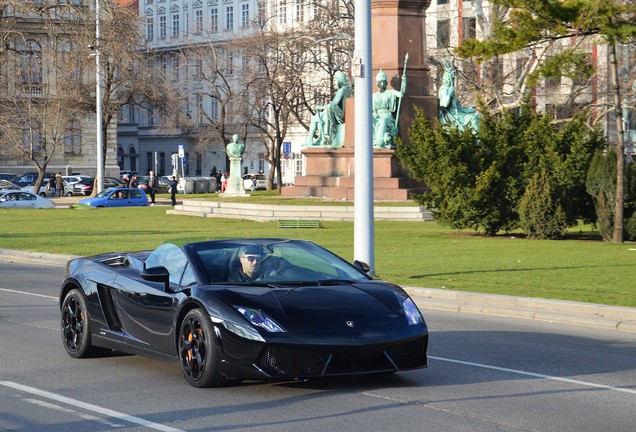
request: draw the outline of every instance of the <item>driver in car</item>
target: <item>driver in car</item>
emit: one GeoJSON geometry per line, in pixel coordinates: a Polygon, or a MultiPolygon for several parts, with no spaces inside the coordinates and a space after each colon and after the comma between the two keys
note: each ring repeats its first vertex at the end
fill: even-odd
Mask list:
{"type": "Polygon", "coordinates": [[[264,280],[269,280],[277,276],[277,272],[281,272],[280,259],[271,255],[263,248],[259,246],[247,246],[242,249],[239,255],[240,266],[238,270],[235,274],[230,276],[231,282],[248,282],[264,280]]]}

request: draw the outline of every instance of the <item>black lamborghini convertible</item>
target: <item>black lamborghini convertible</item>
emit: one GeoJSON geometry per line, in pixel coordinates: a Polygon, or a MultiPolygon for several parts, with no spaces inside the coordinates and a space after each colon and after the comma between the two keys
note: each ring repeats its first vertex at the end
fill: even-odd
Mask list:
{"type": "Polygon", "coordinates": [[[128,253],[108,253],[69,261],[60,293],[61,331],[63,345],[70,356],[76,358],[107,355],[111,350],[177,360],[188,383],[196,387],[222,386],[228,379],[269,379],[282,380],[343,375],[392,372],[427,366],[428,331],[424,318],[412,300],[399,286],[370,278],[368,265],[356,261],[353,265],[311,242],[285,239],[236,239],[193,243],[182,245],[164,244],[151,251],[128,253]]]}

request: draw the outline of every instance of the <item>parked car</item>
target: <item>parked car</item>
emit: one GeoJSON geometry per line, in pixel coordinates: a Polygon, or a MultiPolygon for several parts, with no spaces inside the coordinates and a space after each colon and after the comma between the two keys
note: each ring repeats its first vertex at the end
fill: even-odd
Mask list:
{"type": "Polygon", "coordinates": [[[243,178],[244,190],[248,191],[252,190],[253,180],[251,179],[255,178],[255,190],[267,190],[267,179],[265,175],[261,174],[246,174],[241,178],[243,178]]]}
{"type": "Polygon", "coordinates": [[[0,208],[35,208],[39,209],[46,208],[55,208],[53,202],[47,199],[30,192],[22,190],[8,190],[6,191],[0,191],[0,208]]]}
{"type": "Polygon", "coordinates": [[[17,185],[8,180],[0,179],[0,190],[20,190],[21,188],[17,185]]]}
{"type": "MultiPolygon", "coordinates": [[[[79,182],[75,183],[73,187],[74,195],[79,196],[90,196],[93,192],[94,185],[95,179],[90,177],[84,179],[79,182]]],[[[126,185],[120,180],[114,177],[103,177],[103,189],[115,187],[126,187],[126,185]]]]}
{"type": "MultiPolygon", "coordinates": [[[[18,175],[16,175],[9,180],[21,187],[27,186],[35,183],[38,178],[39,173],[35,172],[29,172],[18,175]]],[[[45,179],[49,177],[48,175],[45,175],[45,179]]]]}
{"type": "Polygon", "coordinates": [[[128,186],[124,184],[121,180],[114,177],[104,177],[103,182],[103,187],[105,188],[118,187],[125,187],[128,186]]]}
{"type": "MultiPolygon", "coordinates": [[[[38,190],[38,195],[42,197],[50,197],[59,196],[59,195],[57,190],[54,196],[51,189],[47,187],[51,179],[45,178],[42,183],[39,192],[38,190]]],[[[72,187],[68,183],[64,182],[64,191],[63,196],[69,197],[74,195],[72,187]]],[[[35,184],[30,184],[21,188],[21,189],[30,192],[35,193],[34,188],[35,184]]]]}
{"type": "Polygon", "coordinates": [[[118,187],[105,189],[94,197],[81,199],[78,203],[96,207],[116,207],[139,206],[148,206],[148,199],[143,189],[135,188],[121,188],[118,187]]]}
{"type": "MultiPolygon", "coordinates": [[[[169,181],[164,177],[158,177],[158,188],[157,193],[168,193],[169,186],[169,181]]],[[[146,192],[148,182],[149,180],[149,176],[138,176],[138,187],[144,189],[146,192]]]]}
{"type": "Polygon", "coordinates": [[[72,175],[70,176],[63,176],[63,180],[66,181],[69,186],[73,187],[74,184],[84,179],[92,178],[90,176],[84,175],[72,175]]]}
{"type": "Polygon", "coordinates": [[[15,177],[15,174],[11,173],[0,173],[0,180],[5,180],[9,181],[15,177]]]}
{"type": "Polygon", "coordinates": [[[92,194],[94,182],[95,180],[92,178],[88,178],[80,180],[73,185],[73,194],[77,196],[88,196],[92,194]]]}

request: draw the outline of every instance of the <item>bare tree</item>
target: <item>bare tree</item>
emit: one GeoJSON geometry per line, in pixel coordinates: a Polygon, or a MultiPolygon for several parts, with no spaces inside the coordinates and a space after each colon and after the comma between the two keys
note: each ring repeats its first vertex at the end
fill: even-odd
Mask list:
{"type": "Polygon", "coordinates": [[[55,5],[18,3],[12,5],[10,17],[7,7],[0,9],[2,15],[0,37],[4,42],[5,50],[0,54],[0,58],[5,67],[0,68],[4,72],[0,77],[2,88],[0,95],[0,148],[4,158],[32,162],[39,174],[35,187],[36,192],[40,188],[48,165],[56,153],[73,152],[83,120],[81,110],[67,96],[58,84],[68,73],[70,65],[68,55],[72,46],[69,18],[66,9],[55,5]],[[34,28],[32,22],[41,24],[34,28]]]}
{"type": "MultiPolygon", "coordinates": [[[[154,68],[159,53],[153,52],[147,48],[136,11],[106,2],[101,10],[100,40],[95,40],[95,21],[89,10],[77,11],[77,38],[85,43],[78,48],[88,50],[78,54],[84,61],[84,70],[91,70],[96,48],[100,50],[100,59],[102,75],[102,137],[104,159],[108,154],[107,149],[110,143],[114,144],[116,119],[123,106],[135,106],[157,112],[166,120],[176,119],[179,95],[169,81],[154,68]]],[[[85,79],[71,82],[67,90],[84,112],[96,113],[96,96],[95,73],[85,75],[85,79]]]]}

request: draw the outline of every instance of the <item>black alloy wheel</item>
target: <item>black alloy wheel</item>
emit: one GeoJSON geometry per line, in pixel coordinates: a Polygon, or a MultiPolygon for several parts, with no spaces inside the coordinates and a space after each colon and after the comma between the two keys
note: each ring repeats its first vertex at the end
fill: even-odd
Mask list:
{"type": "Polygon", "coordinates": [[[201,388],[206,387],[216,387],[224,385],[227,379],[218,370],[218,355],[214,339],[210,318],[199,309],[194,309],[185,316],[181,324],[178,343],[179,360],[183,374],[190,385],[201,388]]]}
{"type": "Polygon", "coordinates": [[[74,358],[82,358],[106,355],[110,350],[105,348],[95,347],[91,345],[90,326],[87,314],[86,300],[80,290],[76,289],[69,291],[64,299],[61,310],[61,335],[64,347],[69,355],[74,358]]]}

